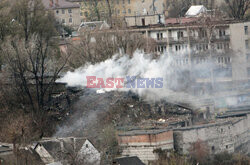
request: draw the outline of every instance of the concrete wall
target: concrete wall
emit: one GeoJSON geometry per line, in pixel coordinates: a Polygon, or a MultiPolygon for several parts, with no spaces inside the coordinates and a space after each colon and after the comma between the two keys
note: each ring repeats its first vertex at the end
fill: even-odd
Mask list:
{"type": "Polygon", "coordinates": [[[232,121],[226,121],[222,123],[210,124],[198,126],[190,127],[183,128],[174,130],[174,146],[177,152],[181,154],[187,154],[192,144],[200,140],[207,143],[208,148],[210,153],[214,154],[219,153],[224,151],[233,152],[241,152],[246,154],[250,152],[247,144],[249,144],[250,138],[250,119],[249,115],[240,119],[235,119],[232,121]]]}
{"type": "Polygon", "coordinates": [[[247,75],[247,68],[249,64],[247,62],[247,53],[250,52],[246,47],[245,41],[248,40],[250,45],[250,22],[243,22],[245,23],[240,23],[230,24],[230,29],[231,45],[233,50],[234,50],[233,65],[233,76],[236,81],[241,81],[246,79],[247,75]],[[248,27],[248,35],[245,34],[245,26],[248,27]]]}
{"type": "Polygon", "coordinates": [[[155,133],[150,134],[130,135],[119,135],[118,138],[119,145],[123,148],[122,156],[136,156],[140,159],[145,163],[148,164],[149,161],[157,160],[158,159],[158,155],[154,152],[154,150],[160,148],[164,150],[167,149],[173,149],[173,131],[168,131],[160,133],[153,134],[155,133]]]}

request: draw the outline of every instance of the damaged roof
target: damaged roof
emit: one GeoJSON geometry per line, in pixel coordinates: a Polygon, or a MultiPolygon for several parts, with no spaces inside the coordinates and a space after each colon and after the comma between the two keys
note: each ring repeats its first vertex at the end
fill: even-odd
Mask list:
{"type": "Polygon", "coordinates": [[[119,165],[146,165],[136,156],[131,156],[133,157],[127,157],[117,158],[114,160],[114,164],[115,163],[119,165]]]}
{"type": "Polygon", "coordinates": [[[159,134],[165,132],[171,131],[171,129],[152,129],[148,130],[144,129],[139,129],[141,130],[133,130],[121,133],[119,133],[119,136],[125,136],[138,135],[153,134],[159,134]]]}

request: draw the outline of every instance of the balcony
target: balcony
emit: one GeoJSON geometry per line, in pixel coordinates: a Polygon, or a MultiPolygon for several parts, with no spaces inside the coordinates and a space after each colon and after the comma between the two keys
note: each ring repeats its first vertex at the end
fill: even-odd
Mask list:
{"type": "Polygon", "coordinates": [[[180,38],[176,37],[169,37],[169,42],[172,43],[183,43],[188,42],[188,37],[178,37],[180,38]]]}
{"type": "Polygon", "coordinates": [[[214,36],[212,37],[212,41],[229,41],[230,39],[230,35],[224,35],[222,36],[214,36]]]}
{"type": "Polygon", "coordinates": [[[156,42],[160,44],[161,43],[163,44],[167,43],[167,38],[159,38],[155,39],[156,42]]]}

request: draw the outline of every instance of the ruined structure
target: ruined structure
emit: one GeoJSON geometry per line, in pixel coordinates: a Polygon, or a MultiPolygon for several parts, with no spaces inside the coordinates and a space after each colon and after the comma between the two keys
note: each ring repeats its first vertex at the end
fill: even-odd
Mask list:
{"type": "Polygon", "coordinates": [[[122,133],[118,135],[119,146],[123,149],[122,156],[136,156],[142,160],[145,164],[149,164],[154,161],[158,159],[158,155],[155,151],[158,149],[165,150],[165,151],[174,150],[180,154],[188,154],[192,147],[192,145],[199,141],[203,142],[207,146],[205,146],[211,154],[215,154],[220,153],[226,151],[230,153],[241,153],[246,155],[250,153],[250,116],[249,111],[239,113],[237,112],[233,113],[229,113],[219,117],[215,120],[210,120],[210,123],[206,124],[201,124],[190,126],[185,126],[177,128],[172,127],[168,127],[164,129],[155,129],[147,130],[145,129],[129,131],[122,133]]]}
{"type": "Polygon", "coordinates": [[[211,154],[215,154],[220,153],[226,151],[230,153],[236,152],[240,152],[244,154],[250,153],[250,147],[249,149],[250,139],[250,116],[249,114],[242,117],[231,118],[219,119],[212,123],[202,125],[198,125],[189,127],[181,128],[174,129],[174,142],[175,150],[181,154],[185,154],[189,153],[189,149],[190,149],[192,144],[193,144],[199,140],[205,142],[208,148],[208,150],[211,154]]]}
{"type": "Polygon", "coordinates": [[[118,139],[120,146],[123,150],[122,155],[125,156],[136,156],[141,159],[144,163],[148,163],[150,161],[156,160],[158,159],[158,155],[154,152],[154,150],[160,148],[163,150],[169,150],[173,149],[173,131],[168,129],[162,129],[158,130],[138,130],[130,131],[123,133],[118,134],[118,139]]]}

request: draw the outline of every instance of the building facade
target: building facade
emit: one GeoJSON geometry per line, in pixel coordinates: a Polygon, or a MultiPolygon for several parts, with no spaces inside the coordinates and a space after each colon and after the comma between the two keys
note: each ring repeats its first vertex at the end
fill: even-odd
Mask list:
{"type": "Polygon", "coordinates": [[[42,1],[44,5],[47,10],[52,10],[55,16],[55,17],[58,21],[59,22],[64,25],[69,26],[76,28],[81,24],[81,12],[80,7],[78,4],[74,3],[64,0],[42,0],[42,1]]]}
{"type": "Polygon", "coordinates": [[[240,152],[244,154],[249,154],[250,150],[248,146],[249,146],[250,142],[250,133],[249,135],[250,127],[250,115],[248,114],[243,117],[227,119],[223,119],[223,121],[218,121],[215,123],[188,127],[175,129],[174,134],[175,150],[179,153],[184,154],[188,154],[192,148],[192,144],[196,143],[198,141],[202,141],[206,145],[207,149],[210,154],[215,154],[227,151],[228,153],[240,152]]]}
{"type": "Polygon", "coordinates": [[[160,148],[163,150],[172,150],[173,148],[173,130],[163,129],[161,130],[138,130],[121,133],[118,136],[118,140],[119,146],[123,149],[122,154],[122,156],[137,156],[144,163],[149,164],[150,161],[154,161],[158,159],[158,155],[155,152],[155,150],[160,148]]]}
{"type": "Polygon", "coordinates": [[[118,136],[119,146],[123,149],[122,156],[136,156],[142,160],[147,165],[151,164],[155,164],[154,161],[158,159],[158,155],[156,151],[159,149],[168,152],[174,150],[180,154],[187,154],[192,151],[193,146],[198,142],[202,144],[206,150],[207,154],[216,154],[221,153],[226,151],[230,153],[241,153],[246,155],[250,153],[250,146],[249,148],[250,140],[250,116],[249,111],[242,113],[237,113],[223,116],[223,117],[212,120],[207,124],[200,124],[188,126],[178,127],[166,127],[164,131],[164,128],[151,130],[144,129],[138,130],[138,129],[121,133],[118,136]]]}
{"type": "Polygon", "coordinates": [[[114,15],[122,17],[127,16],[132,16],[149,15],[160,14],[164,14],[167,8],[167,1],[169,0],[139,0],[141,1],[135,0],[113,0],[114,8],[114,15]]]}
{"type": "Polygon", "coordinates": [[[250,22],[238,22],[230,20],[226,20],[219,22],[203,22],[201,18],[173,18],[169,19],[166,19],[166,23],[144,27],[139,23],[137,27],[133,27],[133,31],[145,35],[146,38],[154,39],[156,43],[155,53],[159,55],[166,55],[172,57],[172,63],[173,67],[182,68],[190,71],[190,76],[197,82],[196,86],[191,87],[195,95],[203,95],[211,92],[211,90],[218,92],[219,91],[226,91],[238,87],[247,87],[250,74],[250,67],[248,62],[249,58],[249,41],[250,37],[249,32],[250,22]]]}

